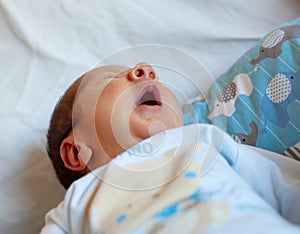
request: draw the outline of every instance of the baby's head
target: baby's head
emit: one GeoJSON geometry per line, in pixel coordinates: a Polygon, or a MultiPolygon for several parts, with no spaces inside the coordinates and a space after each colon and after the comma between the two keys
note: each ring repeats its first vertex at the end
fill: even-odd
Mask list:
{"type": "Polygon", "coordinates": [[[139,63],[133,68],[114,65],[99,67],[92,70],[82,76],[70,86],[56,106],[52,116],[47,136],[48,142],[48,153],[58,177],[64,187],[68,188],[72,182],[78,179],[94,169],[105,164],[118,155],[143,140],[155,134],[165,130],[183,125],[183,118],[180,106],[174,94],[159,82],[157,75],[153,68],[148,63],[139,63]]]}

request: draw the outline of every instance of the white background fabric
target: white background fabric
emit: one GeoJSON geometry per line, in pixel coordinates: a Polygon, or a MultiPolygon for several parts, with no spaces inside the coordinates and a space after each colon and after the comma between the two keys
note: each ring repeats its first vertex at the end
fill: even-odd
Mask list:
{"type": "Polygon", "coordinates": [[[45,135],[51,112],[60,95],[74,79],[97,64],[105,56],[127,47],[150,43],[167,45],[183,50],[196,58],[216,77],[227,70],[230,65],[260,38],[273,28],[280,24],[300,16],[300,2],[296,0],[255,0],[250,2],[245,0],[189,0],[185,1],[161,0],[148,1],[144,0],[121,1],[94,0],[3,0],[0,3],[0,158],[0,184],[1,188],[0,199],[0,233],[38,233],[44,222],[44,214],[59,202],[64,192],[56,179],[45,151],[45,135]]]}

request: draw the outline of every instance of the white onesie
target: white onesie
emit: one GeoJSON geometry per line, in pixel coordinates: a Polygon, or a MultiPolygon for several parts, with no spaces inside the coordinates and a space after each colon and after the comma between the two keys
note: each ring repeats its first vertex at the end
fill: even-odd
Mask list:
{"type": "Polygon", "coordinates": [[[230,233],[300,233],[300,201],[300,163],[274,153],[237,143],[219,129],[211,125],[197,124],[169,130],[147,139],[113,159],[110,163],[97,169],[74,183],[68,190],[63,202],[49,212],[46,217],[46,224],[41,233],[81,233],[230,233]]]}

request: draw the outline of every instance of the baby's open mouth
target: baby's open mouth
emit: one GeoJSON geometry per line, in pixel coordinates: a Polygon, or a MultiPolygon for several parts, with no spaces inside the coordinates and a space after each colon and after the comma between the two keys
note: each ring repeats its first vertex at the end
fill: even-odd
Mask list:
{"type": "Polygon", "coordinates": [[[144,105],[151,106],[161,106],[162,104],[160,95],[159,91],[157,87],[153,85],[149,85],[144,88],[137,99],[136,104],[136,106],[144,105]]]}

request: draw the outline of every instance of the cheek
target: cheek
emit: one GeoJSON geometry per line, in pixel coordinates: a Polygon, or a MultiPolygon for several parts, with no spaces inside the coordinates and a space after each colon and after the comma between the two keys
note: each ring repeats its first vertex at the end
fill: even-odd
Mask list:
{"type": "Polygon", "coordinates": [[[95,125],[96,131],[98,138],[98,140],[101,145],[105,144],[106,139],[111,135],[110,116],[111,112],[109,106],[103,99],[99,98],[95,112],[95,125]]]}
{"type": "Polygon", "coordinates": [[[176,105],[172,105],[174,106],[168,106],[165,110],[164,117],[163,115],[164,121],[164,122],[166,125],[166,126],[168,129],[178,127],[183,125],[183,116],[182,111],[180,107],[176,105]]]}
{"type": "Polygon", "coordinates": [[[166,119],[166,121],[169,120],[169,122],[176,126],[176,127],[182,125],[183,123],[183,113],[178,101],[177,100],[173,93],[171,93],[168,89],[165,93],[165,104],[164,102],[165,107],[165,111],[164,115],[166,119]]]}
{"type": "Polygon", "coordinates": [[[98,136],[100,141],[102,141],[106,136],[111,135],[112,129],[111,125],[114,105],[117,101],[118,93],[116,89],[112,86],[108,84],[98,97],[98,99],[95,112],[94,111],[95,117],[95,125],[98,136]]]}
{"type": "Polygon", "coordinates": [[[112,118],[110,117],[114,114],[115,110],[123,106],[124,106],[123,100],[122,96],[124,96],[124,91],[126,90],[127,86],[121,82],[114,81],[110,81],[112,82],[108,83],[99,96],[97,104],[97,113],[99,113],[100,117],[102,117],[105,119],[112,118]]]}
{"type": "Polygon", "coordinates": [[[130,116],[134,107],[133,107],[130,93],[126,91],[126,86],[118,85],[111,85],[106,87],[106,88],[99,97],[95,114],[95,124],[98,137],[100,142],[116,142],[124,148],[132,147],[132,144],[128,145],[128,136],[130,136],[130,116]]]}

